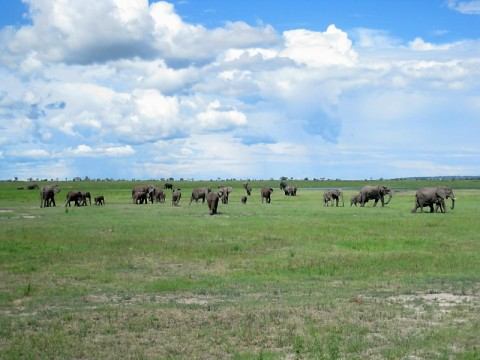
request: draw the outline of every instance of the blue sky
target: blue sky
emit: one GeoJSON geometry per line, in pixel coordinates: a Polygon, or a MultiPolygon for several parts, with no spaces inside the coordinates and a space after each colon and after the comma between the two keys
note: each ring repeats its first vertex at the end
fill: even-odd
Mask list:
{"type": "Polygon", "coordinates": [[[161,2],[142,0],[85,0],[81,2],[58,0],[0,1],[0,179],[70,179],[76,177],[127,179],[177,178],[196,179],[234,178],[241,179],[315,178],[368,179],[452,175],[480,175],[480,145],[478,141],[480,105],[480,1],[437,0],[413,1],[222,1],[218,0],[161,2]]]}

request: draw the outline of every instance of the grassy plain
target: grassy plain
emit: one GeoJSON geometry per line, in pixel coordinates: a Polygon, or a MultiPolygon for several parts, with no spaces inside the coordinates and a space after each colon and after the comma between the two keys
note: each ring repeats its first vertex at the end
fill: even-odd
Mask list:
{"type": "Polygon", "coordinates": [[[218,216],[209,216],[206,204],[188,204],[192,187],[205,185],[217,188],[218,182],[175,182],[184,192],[179,207],[170,206],[170,191],[164,204],[132,205],[130,197],[132,182],[59,182],[62,191],[57,195],[57,207],[40,209],[39,190],[17,190],[18,182],[0,182],[0,359],[225,359],[480,359],[480,183],[467,181],[448,182],[457,196],[456,209],[445,214],[411,214],[415,189],[432,182],[386,182],[396,191],[388,207],[350,207],[349,198],[365,183],[296,181],[300,188],[296,197],[286,197],[278,188],[278,181],[251,182],[254,189],[245,206],[240,203],[241,181],[222,183],[235,187],[228,205],[220,204],[218,216]],[[63,207],[65,195],[72,188],[106,196],[106,206],[63,207]],[[345,207],[324,207],[320,188],[345,188],[345,207]],[[265,185],[275,187],[271,204],[261,204],[259,189],[265,185]]]}

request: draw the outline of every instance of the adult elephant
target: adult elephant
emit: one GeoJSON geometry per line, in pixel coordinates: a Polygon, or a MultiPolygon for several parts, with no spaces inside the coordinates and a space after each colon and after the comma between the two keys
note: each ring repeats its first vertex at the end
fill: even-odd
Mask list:
{"type": "Polygon", "coordinates": [[[298,187],[295,185],[288,185],[284,188],[284,192],[286,196],[296,196],[296,194],[298,187]]]}
{"type": "Polygon", "coordinates": [[[207,194],[211,192],[211,189],[208,187],[200,187],[192,190],[191,198],[189,204],[190,205],[194,199],[197,204],[200,199],[202,200],[202,205],[205,201],[206,197],[207,194]]]}
{"type": "Polygon", "coordinates": [[[181,198],[181,189],[177,188],[178,189],[173,190],[172,197],[172,206],[178,206],[179,202],[181,198]]]}
{"type": "Polygon", "coordinates": [[[271,195],[273,192],[273,188],[265,187],[264,186],[261,190],[261,194],[262,204],[263,204],[265,198],[266,203],[270,203],[271,201],[271,195]]]}
{"type": "Polygon", "coordinates": [[[337,208],[338,206],[339,200],[341,197],[342,201],[342,206],[344,206],[344,195],[342,190],[340,189],[332,189],[324,192],[323,196],[324,200],[324,206],[329,206],[329,205],[331,201],[331,205],[333,208],[334,202],[337,208]]]}
{"type": "Polygon", "coordinates": [[[252,195],[251,194],[252,189],[248,182],[249,181],[244,181],[243,183],[243,187],[246,191],[248,196],[252,195]]]}
{"type": "Polygon", "coordinates": [[[47,185],[42,187],[40,191],[41,207],[45,207],[56,206],[54,196],[60,192],[60,189],[58,185],[47,185]]]}
{"type": "Polygon", "coordinates": [[[218,205],[220,197],[220,195],[216,192],[211,191],[206,194],[207,203],[210,213],[210,215],[214,215],[217,214],[218,205]]]}
{"type": "Polygon", "coordinates": [[[29,190],[39,189],[39,186],[35,183],[31,184],[30,183],[27,187],[28,191],[29,190]]]}
{"type": "Polygon", "coordinates": [[[165,183],[164,185],[164,189],[168,189],[173,190],[173,184],[171,183],[165,183]]]}
{"type": "Polygon", "coordinates": [[[67,206],[69,206],[70,208],[72,200],[74,202],[74,206],[80,206],[83,201],[83,196],[82,192],[78,191],[69,191],[66,196],[65,208],[67,206]]]}
{"type": "Polygon", "coordinates": [[[139,194],[141,193],[145,193],[145,198],[148,199],[144,202],[148,204],[148,200],[150,200],[152,204],[154,201],[154,196],[155,186],[153,185],[136,185],[136,186],[132,188],[132,197],[133,203],[138,203],[138,198],[142,198],[144,197],[139,194]],[[136,197],[137,199],[134,198],[136,197]]]}
{"type": "Polygon", "coordinates": [[[433,213],[434,212],[433,205],[435,205],[439,208],[442,213],[446,213],[445,199],[450,198],[451,200],[451,210],[453,210],[455,205],[455,197],[452,189],[448,187],[442,186],[436,187],[426,187],[418,189],[415,196],[415,205],[412,211],[414,214],[419,207],[421,212],[423,212],[423,207],[428,206],[430,207],[430,212],[433,213]]]}
{"type": "Polygon", "coordinates": [[[280,189],[283,190],[287,187],[287,185],[286,181],[281,181],[280,184],[280,189]]]}
{"type": "Polygon", "coordinates": [[[155,188],[154,197],[156,202],[164,203],[165,201],[166,196],[164,191],[162,190],[164,189],[155,188]]]}
{"type": "Polygon", "coordinates": [[[81,204],[82,206],[86,206],[87,204],[87,199],[88,199],[90,206],[91,204],[91,196],[90,192],[86,191],[88,192],[82,192],[82,200],[81,204]]]}
{"type": "Polygon", "coordinates": [[[135,204],[148,204],[147,193],[142,191],[137,191],[139,192],[134,192],[132,195],[134,205],[135,204]]]}
{"type": "Polygon", "coordinates": [[[222,204],[228,204],[229,198],[230,193],[232,193],[233,189],[232,187],[228,187],[221,185],[219,188],[218,194],[219,194],[222,204]]]}
{"type": "Polygon", "coordinates": [[[374,200],[374,208],[380,199],[383,207],[388,204],[391,200],[393,195],[392,191],[389,187],[382,185],[368,185],[363,187],[360,191],[361,198],[360,205],[362,207],[364,207],[366,202],[370,200],[374,200]],[[386,203],[384,200],[385,195],[390,195],[386,203]]]}

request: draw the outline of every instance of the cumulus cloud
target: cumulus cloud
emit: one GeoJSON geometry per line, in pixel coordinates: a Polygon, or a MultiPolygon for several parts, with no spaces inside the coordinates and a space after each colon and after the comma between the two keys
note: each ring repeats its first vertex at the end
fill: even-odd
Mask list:
{"type": "Polygon", "coordinates": [[[480,14],[480,1],[478,0],[467,0],[463,1],[455,0],[447,0],[447,5],[452,9],[461,13],[466,14],[476,14],[476,15],[480,14]]]}
{"type": "MultiPolygon", "coordinates": [[[[267,178],[280,176],[339,177],[368,172],[370,176],[384,176],[384,171],[401,176],[436,153],[444,154],[440,160],[431,162],[431,168],[442,162],[441,171],[468,172],[475,164],[462,166],[451,163],[453,159],[471,159],[478,147],[473,135],[479,108],[480,52],[477,40],[438,44],[418,37],[401,41],[382,29],[355,29],[349,33],[333,24],[322,31],[292,29],[279,33],[270,25],[251,26],[243,22],[228,22],[223,26],[211,29],[184,21],[169,2],[140,0],[116,0],[71,2],[63,0],[24,0],[29,8],[30,25],[0,29],[0,152],[3,164],[0,176],[8,177],[18,160],[32,159],[40,176],[50,178],[49,171],[58,172],[59,176],[78,176],[78,169],[88,172],[90,177],[146,177],[180,176],[191,177],[242,176],[267,178]],[[458,150],[449,139],[452,134],[466,142],[465,150],[458,150]],[[213,175],[205,171],[206,163],[216,165],[221,173],[213,175]],[[432,140],[429,131],[440,123],[445,124],[432,140]],[[373,163],[379,161],[384,166],[371,169],[373,163]],[[134,165],[125,168],[125,160],[134,165]],[[459,123],[468,130],[462,132],[459,123]]],[[[451,8],[466,9],[464,2],[450,1],[451,8]]],[[[36,177],[26,166],[24,173],[36,177]]]]}

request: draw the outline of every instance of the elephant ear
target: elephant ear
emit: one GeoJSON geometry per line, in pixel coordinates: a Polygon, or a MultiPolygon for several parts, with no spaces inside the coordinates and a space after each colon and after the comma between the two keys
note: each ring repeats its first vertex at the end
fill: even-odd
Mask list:
{"type": "Polygon", "coordinates": [[[446,198],[446,194],[445,189],[441,188],[437,188],[436,192],[436,196],[439,198],[445,199],[446,198]]]}
{"type": "Polygon", "coordinates": [[[54,186],[52,189],[55,195],[59,193],[60,192],[60,188],[58,186],[54,186]]]}

